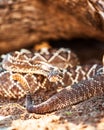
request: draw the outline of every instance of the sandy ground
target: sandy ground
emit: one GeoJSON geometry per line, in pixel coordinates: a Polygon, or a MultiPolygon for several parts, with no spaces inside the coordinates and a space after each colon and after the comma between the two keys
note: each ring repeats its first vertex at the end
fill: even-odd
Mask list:
{"type": "Polygon", "coordinates": [[[41,115],[39,114],[34,114],[28,113],[23,105],[24,105],[24,99],[21,100],[17,102],[13,101],[9,101],[9,103],[7,100],[5,101],[2,100],[0,103],[0,115],[5,116],[4,120],[0,120],[0,130],[2,130],[1,128],[9,127],[12,130],[53,130],[104,130],[104,96],[102,95],[103,96],[95,97],[90,99],[73,106],[62,109],[51,113],[41,115]]]}

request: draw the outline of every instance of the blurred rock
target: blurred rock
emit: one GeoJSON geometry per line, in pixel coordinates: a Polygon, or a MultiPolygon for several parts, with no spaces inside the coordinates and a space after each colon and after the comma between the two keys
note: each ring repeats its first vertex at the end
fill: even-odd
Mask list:
{"type": "Polygon", "coordinates": [[[104,4],[103,0],[52,0],[20,0],[0,0],[0,53],[8,52],[9,51],[31,46],[42,41],[46,41],[52,39],[54,39],[52,40],[64,38],[62,39],[68,39],[80,37],[94,38],[100,40],[104,41],[104,4]]]}

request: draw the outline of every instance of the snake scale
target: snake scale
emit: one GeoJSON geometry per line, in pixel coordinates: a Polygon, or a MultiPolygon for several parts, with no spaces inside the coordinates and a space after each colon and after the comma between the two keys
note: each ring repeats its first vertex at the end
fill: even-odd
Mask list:
{"type": "Polygon", "coordinates": [[[77,57],[70,49],[64,48],[57,49],[49,48],[42,48],[38,51],[32,52],[28,50],[23,49],[20,51],[16,51],[9,53],[4,56],[1,64],[0,81],[0,97],[10,98],[15,98],[15,99],[23,97],[26,95],[26,108],[28,112],[43,113],[51,112],[60,109],[69,105],[72,105],[80,102],[95,96],[100,95],[104,93],[104,82],[103,65],[96,65],[98,64],[81,66],[77,57]],[[48,89],[52,87],[52,86],[56,87],[57,86],[61,86],[63,90],[61,90],[47,100],[37,105],[33,105],[32,102],[31,93],[37,92],[36,91],[41,88],[46,89],[48,89]]]}

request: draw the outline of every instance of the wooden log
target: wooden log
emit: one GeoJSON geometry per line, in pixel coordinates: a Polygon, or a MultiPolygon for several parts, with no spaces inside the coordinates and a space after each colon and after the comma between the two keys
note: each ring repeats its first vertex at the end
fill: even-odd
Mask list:
{"type": "Polygon", "coordinates": [[[39,42],[44,41],[51,39],[68,39],[80,37],[84,37],[93,38],[104,41],[104,0],[17,0],[13,1],[9,0],[0,0],[0,53],[2,53],[17,49],[24,47],[27,47],[39,42]]]}

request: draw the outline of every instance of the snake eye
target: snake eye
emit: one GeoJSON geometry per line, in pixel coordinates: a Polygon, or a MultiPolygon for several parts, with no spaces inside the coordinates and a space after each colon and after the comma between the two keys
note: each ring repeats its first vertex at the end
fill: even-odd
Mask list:
{"type": "Polygon", "coordinates": [[[61,79],[62,81],[62,76],[63,78],[62,73],[63,72],[61,72],[57,69],[53,69],[49,72],[48,76],[48,80],[49,78],[50,82],[60,82],[61,79]]]}

